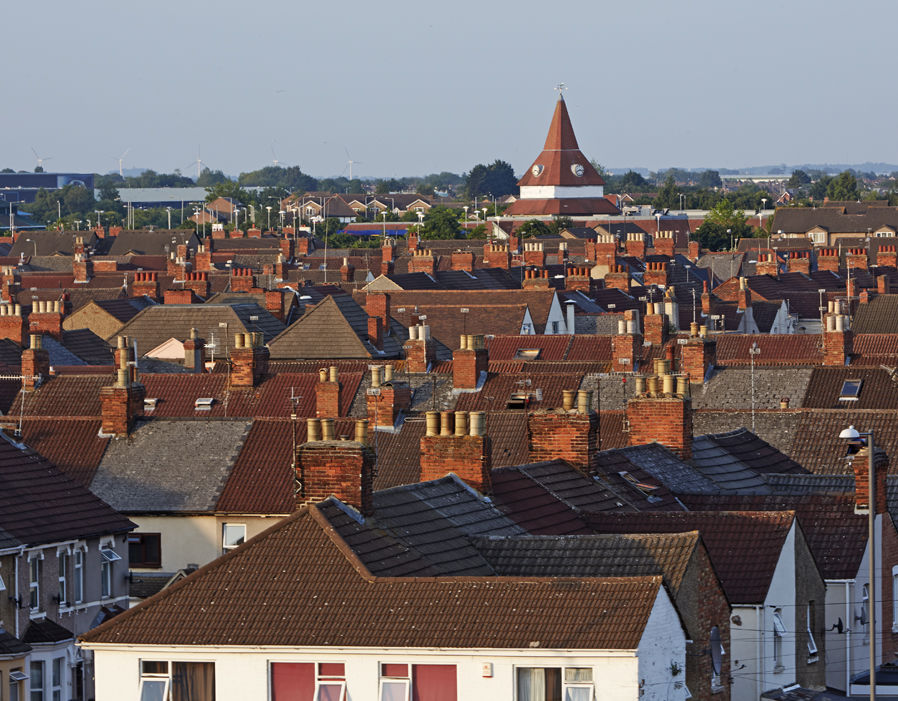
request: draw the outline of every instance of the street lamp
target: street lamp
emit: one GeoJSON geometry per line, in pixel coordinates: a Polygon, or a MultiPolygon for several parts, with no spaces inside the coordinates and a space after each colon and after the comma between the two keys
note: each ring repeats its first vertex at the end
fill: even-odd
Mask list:
{"type": "Polygon", "coordinates": [[[170,207],[166,207],[167,212],[168,224],[168,229],[171,230],[171,214],[172,208],[170,207]]]}
{"type": "Polygon", "coordinates": [[[265,208],[267,211],[267,228],[269,231],[271,227],[270,224],[270,214],[273,206],[267,205],[266,204],[265,208]]]}
{"type": "Polygon", "coordinates": [[[37,257],[37,247],[36,242],[29,238],[25,238],[26,242],[30,242],[33,244],[34,248],[34,257],[37,257]]]}
{"type": "Polygon", "coordinates": [[[59,200],[57,200],[58,210],[58,219],[61,220],[61,201],[59,200]]]}
{"type": "MultiPolygon", "coordinates": [[[[857,442],[866,437],[866,448],[868,452],[868,515],[869,581],[868,605],[869,645],[869,698],[874,701],[876,697],[876,673],[875,669],[876,661],[876,579],[875,520],[875,483],[874,458],[875,448],[873,431],[865,432],[859,432],[851,425],[847,428],[842,430],[839,435],[840,439],[857,442]]],[[[858,504],[854,512],[858,513],[858,504]]]]}
{"type": "Polygon", "coordinates": [[[468,214],[469,206],[465,205],[467,206],[463,206],[463,208],[465,215],[465,220],[464,224],[465,228],[467,228],[468,214]]]}

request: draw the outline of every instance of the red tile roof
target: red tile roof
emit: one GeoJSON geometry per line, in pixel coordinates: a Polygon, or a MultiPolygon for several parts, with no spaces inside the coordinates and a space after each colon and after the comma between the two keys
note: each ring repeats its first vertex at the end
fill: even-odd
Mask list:
{"type": "Polygon", "coordinates": [[[740,335],[723,334],[714,336],[717,342],[717,361],[719,365],[734,366],[751,364],[751,356],[749,352],[755,342],[761,353],[755,357],[755,365],[816,365],[822,361],[821,342],[817,334],[773,335],[756,334],[752,335],[740,335]]]}
{"type": "Polygon", "coordinates": [[[575,373],[564,374],[522,373],[516,374],[490,374],[479,392],[459,394],[455,410],[474,411],[502,411],[507,409],[513,394],[526,393],[530,395],[528,408],[533,409],[562,407],[562,390],[578,390],[582,376],[575,373]],[[541,391],[541,400],[537,395],[537,390],[541,391]]]}
{"type": "Polygon", "coordinates": [[[515,355],[519,349],[540,349],[538,359],[542,361],[551,361],[564,360],[571,343],[571,335],[513,335],[511,336],[497,336],[487,339],[486,344],[489,353],[490,361],[515,360],[515,355]]]}
{"type": "Polygon", "coordinates": [[[110,439],[99,437],[100,421],[96,419],[83,419],[79,418],[67,419],[56,418],[51,420],[30,419],[23,422],[21,441],[52,462],[71,479],[83,486],[88,487],[110,439]]]}
{"type": "Polygon", "coordinates": [[[326,646],[396,648],[411,647],[545,649],[637,649],[662,584],[660,577],[576,579],[557,578],[453,577],[383,578],[373,576],[314,506],[302,510],[157,595],[82,636],[85,643],[176,645],[326,646]]]}

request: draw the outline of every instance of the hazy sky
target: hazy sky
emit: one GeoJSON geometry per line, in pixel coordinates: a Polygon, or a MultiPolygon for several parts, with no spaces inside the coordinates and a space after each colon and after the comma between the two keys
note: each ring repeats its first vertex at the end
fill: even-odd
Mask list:
{"type": "Polygon", "coordinates": [[[551,116],[557,82],[567,83],[566,99],[581,147],[589,157],[609,166],[733,167],[773,163],[898,161],[894,124],[898,97],[891,68],[898,2],[688,0],[508,2],[329,2],[156,0],[8,2],[2,13],[4,107],[0,119],[0,167],[34,169],[33,147],[46,161],[46,170],[111,171],[126,148],[125,166],[194,172],[198,148],[207,166],[233,175],[278,161],[317,176],[340,175],[351,153],[354,176],[392,176],[468,170],[477,163],[503,158],[520,174],[538,154],[551,116]]]}

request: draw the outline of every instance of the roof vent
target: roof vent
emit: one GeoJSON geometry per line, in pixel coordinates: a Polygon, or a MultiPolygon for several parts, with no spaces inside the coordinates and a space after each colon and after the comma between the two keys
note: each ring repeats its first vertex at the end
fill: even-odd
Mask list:
{"type": "Polygon", "coordinates": [[[214,398],[208,397],[198,398],[195,401],[195,410],[200,411],[210,411],[214,402],[214,398]]]}
{"type": "Polygon", "coordinates": [[[145,412],[149,412],[155,410],[158,400],[157,398],[145,398],[143,403],[143,407],[145,412]]]}

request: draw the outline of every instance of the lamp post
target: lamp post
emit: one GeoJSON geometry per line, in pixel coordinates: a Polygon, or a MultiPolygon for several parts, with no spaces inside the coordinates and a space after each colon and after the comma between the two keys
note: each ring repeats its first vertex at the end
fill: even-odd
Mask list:
{"type": "Polygon", "coordinates": [[[875,485],[874,456],[875,448],[873,431],[865,432],[859,432],[851,425],[839,433],[840,440],[858,441],[863,438],[867,439],[866,445],[868,453],[868,542],[869,554],[868,563],[869,567],[868,622],[870,632],[869,639],[869,698],[874,701],[876,697],[876,600],[875,596],[876,588],[876,581],[875,518],[875,485]]]}
{"type": "Polygon", "coordinates": [[[270,231],[271,226],[270,221],[270,216],[272,208],[270,205],[266,205],[265,208],[267,211],[267,229],[270,231]]]}
{"type": "Polygon", "coordinates": [[[61,220],[61,201],[59,200],[57,200],[58,210],[58,219],[61,220]]]}
{"type": "Polygon", "coordinates": [[[37,257],[37,246],[36,241],[33,240],[29,238],[25,238],[26,242],[30,242],[33,244],[34,248],[34,257],[37,257]]]}
{"type": "Polygon", "coordinates": [[[468,214],[469,206],[465,205],[467,206],[463,206],[463,208],[465,215],[464,228],[467,229],[468,214]]]}
{"type": "Polygon", "coordinates": [[[172,208],[170,207],[166,207],[167,212],[168,228],[170,231],[171,229],[171,214],[172,208]]]}

